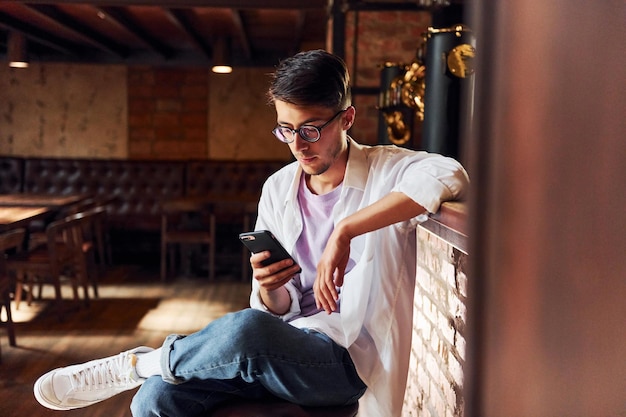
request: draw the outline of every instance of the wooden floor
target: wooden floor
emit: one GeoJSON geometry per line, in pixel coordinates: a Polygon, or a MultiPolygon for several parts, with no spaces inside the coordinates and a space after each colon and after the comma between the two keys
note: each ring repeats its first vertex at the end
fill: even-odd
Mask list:
{"type": "Polygon", "coordinates": [[[128,392],[88,408],[63,412],[47,410],[39,405],[34,398],[32,388],[35,380],[50,369],[111,355],[141,345],[158,347],[166,336],[172,333],[187,334],[199,329],[212,320],[228,312],[241,309],[248,305],[249,283],[242,283],[233,277],[221,276],[213,283],[209,283],[205,277],[178,278],[163,285],[159,280],[157,271],[143,266],[113,266],[109,270],[99,285],[100,295],[98,299],[92,299],[91,307],[69,312],[64,322],[59,322],[55,311],[50,308],[51,291],[45,288],[42,301],[34,302],[30,307],[22,304],[18,310],[13,306],[14,320],[18,322],[16,327],[17,347],[9,347],[5,329],[0,329],[1,362],[0,367],[0,417],[31,417],[61,415],[99,417],[115,417],[130,416],[129,405],[134,391],[128,392]]]}

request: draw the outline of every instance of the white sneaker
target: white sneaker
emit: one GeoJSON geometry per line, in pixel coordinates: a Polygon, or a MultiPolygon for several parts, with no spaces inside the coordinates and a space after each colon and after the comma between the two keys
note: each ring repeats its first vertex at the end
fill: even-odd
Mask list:
{"type": "Polygon", "coordinates": [[[42,376],[34,383],[34,394],[38,402],[45,407],[55,410],[67,410],[85,407],[107,399],[124,391],[136,388],[146,380],[137,375],[135,368],[138,353],[146,353],[154,349],[142,346],[117,355],[76,365],[55,369],[42,376]]]}

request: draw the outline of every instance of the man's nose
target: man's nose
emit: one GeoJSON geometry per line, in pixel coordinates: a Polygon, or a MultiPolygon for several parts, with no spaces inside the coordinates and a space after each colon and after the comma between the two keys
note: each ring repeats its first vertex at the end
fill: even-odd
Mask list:
{"type": "Polygon", "coordinates": [[[302,138],[299,131],[298,131],[294,134],[293,139],[294,137],[293,143],[295,148],[298,149],[304,148],[308,148],[309,142],[302,138]]]}

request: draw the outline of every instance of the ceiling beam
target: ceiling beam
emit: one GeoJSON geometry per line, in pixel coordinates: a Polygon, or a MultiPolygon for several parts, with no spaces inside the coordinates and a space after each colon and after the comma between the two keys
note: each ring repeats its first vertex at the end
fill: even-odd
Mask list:
{"type": "Polygon", "coordinates": [[[97,47],[121,58],[127,57],[127,50],[111,41],[97,32],[59,10],[55,6],[45,5],[25,5],[23,6],[65,28],[89,43],[97,47]]]}
{"type": "Polygon", "coordinates": [[[174,8],[170,9],[164,9],[164,11],[170,21],[176,25],[180,29],[191,39],[196,48],[202,52],[207,58],[211,58],[212,54],[212,47],[208,45],[202,36],[194,28],[185,14],[183,9],[174,8]]]}
{"type": "MultiPolygon", "coordinates": [[[[299,10],[326,8],[328,0],[274,0],[270,1],[266,0],[166,0],[55,0],[54,4],[88,4],[96,6],[155,6],[167,8],[186,8],[201,7],[224,8],[247,9],[286,9],[299,10]]],[[[49,4],[51,0],[12,0],[16,3],[33,4],[49,4]]]]}
{"type": "Polygon", "coordinates": [[[0,12],[0,26],[23,33],[27,38],[40,44],[47,46],[64,54],[76,57],[79,54],[76,48],[67,42],[35,27],[28,23],[15,19],[6,13],[0,12]]]}
{"type": "Polygon", "coordinates": [[[245,56],[248,60],[252,60],[252,51],[250,43],[249,36],[246,30],[241,13],[242,12],[233,8],[232,13],[233,21],[235,25],[242,47],[245,56]]]}
{"type": "Polygon", "coordinates": [[[131,18],[119,8],[107,7],[95,7],[96,11],[107,19],[107,21],[125,30],[133,35],[145,45],[165,59],[170,58],[173,54],[173,50],[152,37],[149,33],[142,29],[140,25],[131,18]]]}

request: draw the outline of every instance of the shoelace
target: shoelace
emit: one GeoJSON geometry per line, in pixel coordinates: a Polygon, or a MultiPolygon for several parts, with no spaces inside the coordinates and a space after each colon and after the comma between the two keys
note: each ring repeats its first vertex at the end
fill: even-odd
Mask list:
{"type": "Polygon", "coordinates": [[[105,360],[99,361],[90,366],[75,373],[71,376],[72,383],[75,388],[83,390],[94,390],[103,388],[107,388],[115,386],[125,385],[133,381],[130,372],[123,372],[132,368],[130,364],[133,355],[124,352],[118,355],[105,360]]]}

